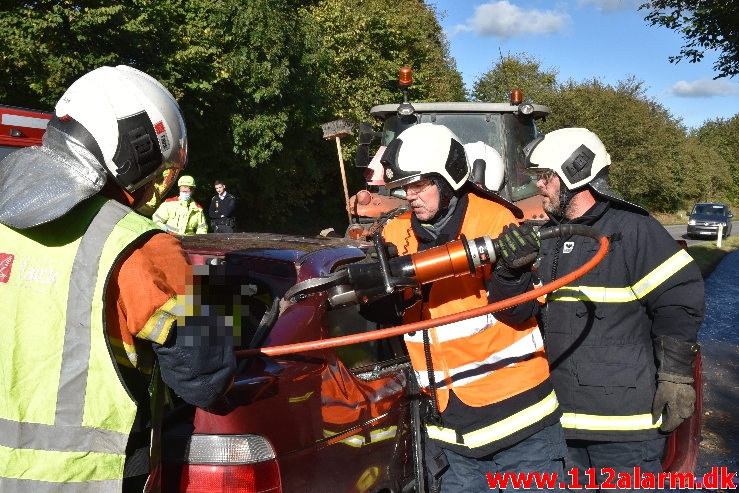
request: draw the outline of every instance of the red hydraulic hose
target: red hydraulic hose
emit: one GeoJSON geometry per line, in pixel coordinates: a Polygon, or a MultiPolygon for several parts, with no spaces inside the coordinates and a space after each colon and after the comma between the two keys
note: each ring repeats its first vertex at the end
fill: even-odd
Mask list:
{"type": "Polygon", "coordinates": [[[525,293],[498,302],[461,312],[433,319],[425,320],[369,332],[325,339],[285,345],[235,351],[237,358],[245,358],[263,355],[270,356],[275,356],[309,351],[366,342],[439,326],[498,311],[538,298],[574,281],[588,272],[598,264],[605,256],[608,250],[609,242],[606,237],[599,238],[600,247],[593,257],[576,270],[560,278],[525,293]]]}

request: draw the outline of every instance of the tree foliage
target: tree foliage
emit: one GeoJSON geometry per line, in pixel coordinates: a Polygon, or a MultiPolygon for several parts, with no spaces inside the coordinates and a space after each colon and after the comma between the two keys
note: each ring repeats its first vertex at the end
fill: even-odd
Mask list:
{"type": "Polygon", "coordinates": [[[524,53],[501,55],[490,70],[486,72],[476,79],[472,87],[471,98],[476,101],[493,102],[503,102],[509,100],[511,90],[516,88],[522,90],[526,100],[537,104],[548,99],[555,90],[558,72],[554,68],[547,71],[542,70],[540,61],[531,55],[524,53]]]}
{"type": "Polygon", "coordinates": [[[711,170],[721,174],[729,179],[729,183],[717,194],[715,198],[723,198],[733,203],[739,203],[739,137],[739,114],[729,119],[723,119],[709,120],[694,132],[694,136],[701,144],[702,148],[712,150],[719,155],[709,166],[711,170]]]}
{"type": "MultiPolygon", "coordinates": [[[[178,99],[188,127],[190,172],[201,182],[195,197],[206,205],[212,193],[209,185],[215,178],[224,179],[242,201],[242,223],[251,230],[313,232],[330,225],[339,231],[345,222],[344,200],[335,143],[323,139],[320,124],[340,118],[365,121],[372,105],[401,101],[396,79],[401,64],[414,68],[414,84],[409,93],[413,101],[464,101],[464,86],[433,6],[419,0],[189,0],[92,0],[84,2],[41,0],[0,6],[0,30],[5,48],[0,59],[0,103],[50,110],[67,86],[80,75],[102,65],[128,64],[146,71],[164,83],[178,99]]],[[[521,88],[529,101],[549,105],[553,112],[540,129],[548,132],[566,125],[589,127],[602,137],[614,160],[612,175],[615,188],[627,198],[657,210],[670,210],[691,199],[739,199],[738,119],[711,121],[689,136],[683,127],[657,102],[646,97],[642,82],[631,78],[612,87],[596,81],[558,83],[556,69],[543,70],[537,60],[526,53],[502,56],[476,81],[471,95],[478,100],[505,101],[513,87],[521,88]]],[[[342,140],[345,160],[350,163],[354,137],[342,140]]],[[[347,168],[352,193],[361,183],[358,172],[347,168]]]]}
{"type": "Polygon", "coordinates": [[[396,77],[401,64],[410,64],[417,74],[412,96],[422,99],[463,99],[464,87],[433,8],[418,0],[217,0],[92,0],[83,2],[50,0],[4,3],[0,10],[0,31],[5,46],[0,61],[0,103],[50,110],[67,86],[82,74],[102,65],[127,64],[143,70],[162,81],[178,99],[188,128],[190,173],[201,183],[195,197],[206,205],[212,193],[209,184],[216,178],[224,179],[241,200],[243,223],[247,229],[313,231],[345,219],[342,188],[335,145],[322,139],[320,124],[337,118],[367,119],[371,105],[399,100],[397,85],[387,87],[386,80],[396,77]]]}
{"type": "Polygon", "coordinates": [[[739,3],[735,1],[717,0],[657,0],[644,3],[638,9],[648,11],[645,19],[653,25],[658,25],[681,33],[685,41],[679,54],[669,57],[670,62],[675,63],[685,59],[692,63],[700,62],[703,58],[706,50],[715,50],[720,54],[713,68],[718,74],[715,78],[735,76],[739,71],[739,3]]]}
{"type": "Polygon", "coordinates": [[[589,128],[599,136],[611,155],[612,162],[610,176],[613,187],[627,199],[651,209],[664,211],[677,209],[682,205],[683,197],[678,183],[671,178],[681,175],[682,162],[678,150],[685,135],[685,128],[670,115],[668,111],[657,102],[647,97],[643,82],[632,78],[612,86],[605,84],[596,79],[582,82],[568,81],[560,86],[555,97],[548,105],[552,111],[545,128],[551,130],[568,126],[589,128]]]}
{"type": "Polygon", "coordinates": [[[511,87],[521,87],[525,94],[534,94],[533,101],[550,107],[551,113],[539,126],[540,131],[547,132],[566,127],[585,127],[595,132],[603,141],[611,156],[612,162],[610,173],[611,184],[624,198],[654,211],[669,212],[683,208],[698,200],[735,200],[737,196],[737,176],[739,157],[738,131],[739,115],[728,121],[720,120],[707,123],[693,135],[656,100],[648,96],[643,82],[633,76],[612,86],[596,80],[557,82],[555,70],[543,71],[536,59],[526,54],[500,58],[491,69],[475,81],[473,95],[474,99],[497,100],[505,98],[511,87]]]}

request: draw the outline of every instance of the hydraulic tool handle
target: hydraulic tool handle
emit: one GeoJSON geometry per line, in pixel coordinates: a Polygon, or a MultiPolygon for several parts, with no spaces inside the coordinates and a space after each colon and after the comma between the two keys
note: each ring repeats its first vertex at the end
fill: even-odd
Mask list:
{"type": "Polygon", "coordinates": [[[581,277],[591,270],[604,258],[608,251],[609,243],[608,239],[593,228],[583,225],[562,225],[557,227],[541,231],[540,238],[546,239],[559,235],[566,237],[570,235],[581,235],[595,238],[600,242],[600,247],[593,257],[577,269],[549,283],[522,294],[490,304],[462,312],[433,319],[420,321],[375,331],[325,339],[256,349],[234,351],[238,359],[259,356],[277,356],[349,345],[402,335],[411,332],[428,329],[495,312],[536,299],[572,282],[581,277]]]}
{"type": "MultiPolygon", "coordinates": [[[[460,239],[418,252],[388,259],[381,244],[381,239],[378,231],[374,238],[378,256],[378,262],[353,264],[346,267],[346,284],[329,293],[329,303],[333,308],[354,304],[371,302],[392,293],[396,289],[418,284],[426,284],[450,277],[458,277],[464,275],[477,275],[480,269],[486,265],[495,263],[500,256],[499,240],[484,236],[468,240],[463,234],[460,239]]],[[[599,239],[599,233],[589,226],[566,224],[540,230],[537,234],[543,239],[559,236],[583,235],[599,239]]]]}
{"type": "MultiPolygon", "coordinates": [[[[488,264],[494,264],[501,255],[498,239],[492,239],[488,236],[467,240],[463,235],[461,238],[443,245],[395,259],[391,263],[391,270],[393,275],[411,278],[422,284],[426,284],[447,277],[455,277],[466,274],[474,275],[477,269],[488,264]]],[[[592,227],[579,224],[564,224],[537,231],[539,238],[543,240],[559,236],[568,237],[573,235],[586,236],[596,239],[600,238],[600,233],[592,227]]]]}

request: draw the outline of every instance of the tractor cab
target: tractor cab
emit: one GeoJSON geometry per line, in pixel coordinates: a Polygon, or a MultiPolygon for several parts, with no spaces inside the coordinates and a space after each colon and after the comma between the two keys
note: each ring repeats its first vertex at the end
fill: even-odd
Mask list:
{"type": "Polygon", "coordinates": [[[404,101],[399,104],[384,104],[373,107],[369,113],[382,128],[378,133],[370,122],[364,122],[359,124],[359,141],[355,166],[364,169],[367,188],[350,199],[352,218],[347,234],[352,237],[361,237],[371,230],[376,219],[405,203],[402,190],[387,190],[382,181],[382,169],[379,160],[387,145],[409,127],[421,123],[443,124],[453,131],[465,146],[472,167],[471,180],[476,184],[501,195],[523,210],[524,220],[542,223],[545,218],[535,180],[524,172],[525,165],[523,151],[524,146],[538,136],[536,122],[545,118],[550,112],[546,106],[524,102],[521,90],[512,91],[510,101],[501,103],[481,102],[432,102],[410,103],[407,98],[407,90],[411,82],[410,68],[403,67],[399,80],[404,92],[404,101]],[[379,139],[379,148],[370,159],[370,145],[379,139]]]}

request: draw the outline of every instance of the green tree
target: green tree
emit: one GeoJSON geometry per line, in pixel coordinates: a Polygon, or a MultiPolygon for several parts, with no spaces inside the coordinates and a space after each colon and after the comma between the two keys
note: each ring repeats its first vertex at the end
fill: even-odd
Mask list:
{"type": "Polygon", "coordinates": [[[731,173],[729,164],[723,157],[720,150],[702,141],[694,136],[692,136],[683,141],[679,155],[683,162],[681,173],[673,176],[678,188],[684,191],[684,200],[683,207],[688,208],[696,201],[725,201],[729,200],[732,183],[731,173]]]}
{"type": "Polygon", "coordinates": [[[679,152],[686,130],[663,106],[646,95],[643,82],[631,78],[614,86],[606,85],[596,79],[583,82],[568,81],[559,87],[555,98],[547,103],[552,112],[541,128],[547,132],[568,126],[589,128],[600,137],[611,155],[612,163],[610,175],[612,185],[624,198],[656,211],[673,211],[683,205],[684,193],[673,178],[682,174],[683,161],[679,152]]]}
{"type": "MultiPolygon", "coordinates": [[[[320,93],[319,124],[342,118],[358,121],[369,121],[369,109],[378,104],[399,102],[403,99],[397,83],[398,72],[401,66],[408,65],[413,69],[414,83],[409,92],[409,97],[414,101],[461,101],[465,98],[464,84],[455,62],[449,53],[448,42],[438,21],[434,7],[417,0],[320,0],[305,7],[307,21],[318,44],[314,59],[320,93]]],[[[320,143],[315,147],[323,153],[323,168],[327,173],[321,183],[323,195],[319,199],[324,211],[330,207],[345,217],[343,195],[334,140],[320,143]]],[[[349,165],[346,172],[349,183],[350,194],[364,186],[363,176],[349,165]]],[[[345,163],[351,163],[357,139],[350,137],[342,140],[345,163]]],[[[344,218],[337,231],[347,224],[344,218]]]]}
{"type": "Polygon", "coordinates": [[[101,65],[127,64],[140,68],[163,82],[179,101],[188,127],[190,172],[201,182],[195,198],[206,204],[212,194],[210,184],[215,177],[226,180],[249,212],[241,216],[246,228],[258,230],[315,231],[345,217],[335,146],[323,140],[320,124],[338,118],[366,119],[371,105],[399,100],[400,92],[384,83],[395,76],[401,64],[412,64],[417,78],[411,96],[418,99],[463,99],[465,90],[433,8],[421,1],[359,0],[161,0],[64,2],[39,0],[1,7],[0,33],[6,48],[0,62],[0,102],[49,110],[65,89],[78,76],[101,65]]]}
{"type": "Polygon", "coordinates": [[[670,62],[675,63],[685,59],[692,63],[700,62],[703,58],[706,50],[715,50],[720,54],[713,68],[718,74],[715,78],[735,76],[739,71],[739,3],[735,1],[717,0],[656,0],[644,3],[638,9],[648,11],[645,19],[653,25],[658,25],[681,33],[686,42],[681,48],[680,54],[669,57],[670,62]]]}
{"type": "Polygon", "coordinates": [[[377,104],[399,101],[400,95],[396,81],[400,66],[407,65],[413,67],[415,80],[411,92],[414,100],[464,100],[464,86],[454,61],[449,54],[447,41],[432,7],[416,0],[322,0],[307,9],[320,31],[320,84],[326,95],[327,111],[339,118],[366,118],[370,107],[377,104]]]}
{"type": "Polygon", "coordinates": [[[550,99],[552,94],[556,89],[558,71],[554,69],[542,70],[540,61],[525,52],[503,56],[502,53],[491,69],[477,78],[473,84],[471,98],[476,101],[495,102],[503,102],[509,100],[512,89],[521,89],[526,100],[534,103],[541,104],[550,99]]]}
{"type": "MultiPolygon", "coordinates": [[[[719,119],[707,121],[698,129],[693,132],[695,136],[704,148],[715,150],[721,159],[716,161],[726,163],[727,168],[720,170],[729,178],[729,182],[725,185],[723,198],[735,204],[739,203],[739,138],[739,113],[729,119],[719,119]]],[[[709,163],[708,168],[713,168],[716,166],[709,163]]]]}

